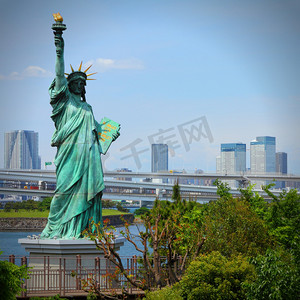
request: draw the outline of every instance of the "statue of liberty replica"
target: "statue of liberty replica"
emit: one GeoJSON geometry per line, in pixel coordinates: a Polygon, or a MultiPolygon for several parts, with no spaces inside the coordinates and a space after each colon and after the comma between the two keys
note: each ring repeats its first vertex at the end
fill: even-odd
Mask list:
{"type": "Polygon", "coordinates": [[[56,166],[56,187],[55,194],[52,200],[47,224],[41,235],[42,239],[77,239],[82,237],[82,231],[90,226],[92,220],[96,223],[102,222],[102,212],[101,199],[104,188],[103,172],[101,162],[101,154],[105,154],[111,144],[119,135],[120,125],[107,118],[103,118],[100,123],[95,120],[91,106],[86,102],[85,87],[89,76],[94,74],[86,74],[89,68],[82,70],[82,61],[77,72],[71,67],[71,73],[66,74],[64,64],[64,42],[62,34],[66,27],[60,14],[53,14],[56,23],[52,25],[56,49],[55,78],[49,88],[50,102],[52,109],[51,117],[55,126],[55,131],[50,145],[57,148],[57,153],[54,162],[56,166]]]}

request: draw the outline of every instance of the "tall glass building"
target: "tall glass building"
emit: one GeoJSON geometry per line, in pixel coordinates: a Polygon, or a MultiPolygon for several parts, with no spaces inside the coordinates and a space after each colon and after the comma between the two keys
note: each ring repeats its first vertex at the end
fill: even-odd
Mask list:
{"type": "Polygon", "coordinates": [[[4,167],[8,169],[41,169],[41,160],[38,153],[38,132],[23,130],[14,131],[5,133],[4,154],[4,167]]]}
{"type": "MultiPolygon", "coordinates": [[[[221,145],[221,155],[217,159],[217,173],[224,175],[232,175],[244,173],[246,170],[246,144],[240,143],[226,143],[221,145]]],[[[232,187],[237,187],[238,183],[234,180],[225,181],[232,187]]]]}
{"type": "Polygon", "coordinates": [[[251,173],[254,174],[275,173],[276,171],[276,138],[268,136],[262,136],[260,137],[256,137],[256,139],[250,143],[250,161],[251,173]]]}
{"type": "MultiPolygon", "coordinates": [[[[256,175],[262,175],[268,173],[276,173],[276,138],[268,136],[262,136],[260,137],[256,137],[256,139],[250,143],[250,162],[251,174],[256,175]]],[[[268,181],[255,181],[256,187],[258,188],[262,185],[268,184],[268,181]]]]}
{"type": "Polygon", "coordinates": [[[151,172],[157,172],[164,171],[168,171],[168,145],[166,144],[152,144],[151,147],[152,152],[151,153],[151,172]]]}
{"type": "Polygon", "coordinates": [[[287,174],[287,153],[283,152],[277,152],[276,155],[276,172],[280,174],[287,174]]]}
{"type": "MultiPolygon", "coordinates": [[[[276,173],[281,174],[287,174],[287,153],[283,152],[277,152],[276,155],[276,173]]],[[[286,187],[286,182],[284,181],[280,181],[276,182],[276,188],[281,188],[281,189],[286,187]]]]}
{"type": "Polygon", "coordinates": [[[221,144],[221,151],[220,170],[222,174],[239,174],[246,171],[246,144],[240,143],[227,143],[225,144],[221,144]]]}

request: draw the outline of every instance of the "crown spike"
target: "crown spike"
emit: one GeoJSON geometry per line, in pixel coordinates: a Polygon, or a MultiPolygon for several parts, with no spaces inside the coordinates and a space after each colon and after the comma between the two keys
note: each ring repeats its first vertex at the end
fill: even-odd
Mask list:
{"type": "Polygon", "coordinates": [[[88,78],[85,80],[95,80],[97,79],[88,78]]]}
{"type": "Polygon", "coordinates": [[[71,64],[70,65],[72,72],[74,72],[74,70],[71,64]]]}
{"type": "Polygon", "coordinates": [[[69,73],[64,73],[65,75],[69,76],[69,73]]]}
{"type": "Polygon", "coordinates": [[[95,72],[93,73],[87,74],[87,78],[88,77],[92,75],[97,74],[97,72],[95,72]]]}
{"type": "Polygon", "coordinates": [[[92,64],[83,72],[85,73],[91,68],[92,64]]]}
{"type": "Polygon", "coordinates": [[[81,61],[78,71],[81,71],[82,65],[82,61],[81,61]]]}

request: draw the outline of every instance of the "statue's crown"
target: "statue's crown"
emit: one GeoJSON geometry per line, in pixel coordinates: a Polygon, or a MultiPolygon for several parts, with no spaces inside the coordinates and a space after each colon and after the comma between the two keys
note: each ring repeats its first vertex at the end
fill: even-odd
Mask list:
{"type": "Polygon", "coordinates": [[[88,80],[94,80],[96,79],[87,78],[90,76],[97,73],[97,72],[92,73],[88,74],[85,73],[90,69],[91,65],[86,69],[87,70],[81,71],[82,66],[82,62],[81,61],[78,71],[74,71],[74,70],[71,64],[70,66],[72,71],[69,75],[69,73],[65,73],[66,76],[67,74],[67,78],[68,82],[70,82],[77,79],[81,79],[85,81],[88,80]]]}

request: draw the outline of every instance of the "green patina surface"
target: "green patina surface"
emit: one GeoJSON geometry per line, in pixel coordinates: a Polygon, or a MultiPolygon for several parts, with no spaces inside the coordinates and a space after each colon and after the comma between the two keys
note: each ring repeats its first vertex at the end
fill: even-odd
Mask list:
{"type": "Polygon", "coordinates": [[[52,200],[47,224],[41,235],[42,238],[80,238],[83,230],[88,227],[92,219],[97,223],[102,221],[102,214],[101,199],[104,186],[103,174],[101,162],[101,154],[105,154],[110,145],[119,135],[120,125],[106,118],[103,122],[98,123],[95,119],[91,106],[86,102],[85,93],[86,80],[88,76],[85,71],[81,71],[82,63],[77,71],[72,70],[66,79],[64,64],[64,41],[62,37],[62,30],[59,30],[62,19],[60,23],[53,27],[55,36],[56,56],[55,72],[56,76],[49,88],[50,102],[52,109],[51,117],[55,126],[55,131],[53,135],[51,145],[58,148],[55,159],[57,183],[55,195],[52,200]]]}

